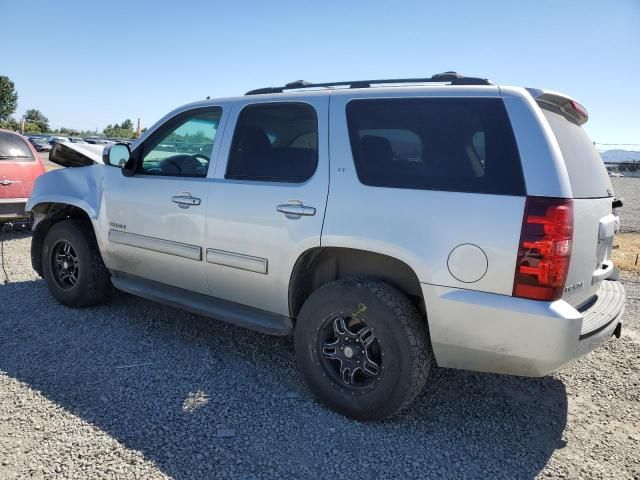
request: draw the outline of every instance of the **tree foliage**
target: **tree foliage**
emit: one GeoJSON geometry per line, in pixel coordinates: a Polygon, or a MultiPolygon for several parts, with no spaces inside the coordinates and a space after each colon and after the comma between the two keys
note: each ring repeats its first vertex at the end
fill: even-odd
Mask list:
{"type": "Polygon", "coordinates": [[[6,76],[0,76],[0,121],[8,121],[12,114],[16,111],[18,95],[17,94],[14,83],[6,76]]]}
{"type": "Polygon", "coordinates": [[[43,129],[39,123],[31,122],[26,122],[25,120],[24,127],[24,133],[47,133],[47,129],[43,129]]]}
{"type": "MultiPolygon", "coordinates": [[[[37,125],[41,132],[45,132],[49,131],[49,121],[47,117],[42,114],[43,113],[36,109],[30,109],[25,112],[24,118],[26,123],[31,123],[37,125]]],[[[25,125],[25,131],[26,129],[26,124],[25,125]]]]}
{"type": "Polygon", "coordinates": [[[134,138],[135,134],[133,130],[133,122],[129,119],[127,119],[121,123],[123,124],[111,124],[107,125],[103,131],[104,135],[108,138],[125,138],[127,139],[134,138]]]}
{"type": "Polygon", "coordinates": [[[9,130],[16,131],[19,129],[19,123],[15,118],[11,117],[7,118],[9,119],[4,120],[0,120],[0,128],[9,130]]]}

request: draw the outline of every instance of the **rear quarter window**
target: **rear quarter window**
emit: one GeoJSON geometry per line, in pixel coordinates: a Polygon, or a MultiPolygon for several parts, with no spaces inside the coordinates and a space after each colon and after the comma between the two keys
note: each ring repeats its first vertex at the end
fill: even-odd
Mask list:
{"type": "Polygon", "coordinates": [[[361,182],[369,186],[521,196],[526,194],[518,150],[505,107],[501,99],[493,98],[413,98],[409,99],[379,99],[353,100],[346,106],[350,140],[356,171],[361,182]]]}
{"type": "Polygon", "coordinates": [[[17,161],[21,162],[36,161],[30,149],[25,140],[23,140],[20,136],[10,133],[4,132],[0,132],[0,162],[5,161],[17,161]]]}
{"type": "Polygon", "coordinates": [[[613,192],[610,180],[602,158],[595,148],[592,141],[584,129],[568,120],[564,116],[544,108],[542,110],[558,142],[567,170],[574,198],[599,198],[612,196],[613,192]]]}

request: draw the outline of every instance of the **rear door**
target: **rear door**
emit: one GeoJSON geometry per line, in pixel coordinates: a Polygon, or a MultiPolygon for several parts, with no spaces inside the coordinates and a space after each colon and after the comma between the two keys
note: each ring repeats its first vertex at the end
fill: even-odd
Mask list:
{"type": "Polygon", "coordinates": [[[577,307],[581,306],[596,294],[602,281],[609,277],[613,272],[613,263],[611,259],[615,222],[615,217],[612,212],[613,189],[603,161],[585,130],[562,114],[543,107],[543,112],[558,142],[568,173],[574,201],[574,228],[571,260],[563,298],[569,303],[577,307]]]}
{"type": "Polygon", "coordinates": [[[329,96],[325,93],[307,95],[302,99],[287,95],[277,101],[251,96],[236,105],[226,128],[214,185],[211,189],[206,212],[206,273],[213,296],[288,316],[288,289],[290,276],[297,259],[305,250],[319,246],[328,190],[328,140],[327,121],[329,96]]]}
{"type": "Polygon", "coordinates": [[[42,165],[38,160],[35,152],[25,139],[18,135],[10,132],[0,131],[0,201],[26,201],[30,195],[35,178],[44,172],[42,165]]]}

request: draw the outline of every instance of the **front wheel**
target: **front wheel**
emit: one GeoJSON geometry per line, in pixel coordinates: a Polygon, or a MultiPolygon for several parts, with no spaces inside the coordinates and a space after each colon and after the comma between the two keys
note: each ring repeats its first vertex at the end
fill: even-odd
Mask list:
{"type": "Polygon", "coordinates": [[[303,376],[319,400],[340,413],[359,420],[379,420],[392,416],[410,403],[423,390],[431,364],[425,324],[414,306],[405,295],[383,281],[366,280],[339,280],[326,285],[314,292],[305,303],[297,319],[295,334],[296,357],[303,376]]]}
{"type": "Polygon", "coordinates": [[[51,293],[62,304],[76,308],[92,306],[101,303],[107,296],[111,286],[109,273],[104,264],[96,242],[92,227],[88,222],[78,219],[67,219],[54,224],[47,233],[44,240],[41,259],[43,276],[51,293]]]}

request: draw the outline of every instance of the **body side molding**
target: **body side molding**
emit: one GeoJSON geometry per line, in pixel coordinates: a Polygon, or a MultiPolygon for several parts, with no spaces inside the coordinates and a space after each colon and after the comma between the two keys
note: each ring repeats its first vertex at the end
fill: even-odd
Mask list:
{"type": "Polygon", "coordinates": [[[264,258],[251,256],[217,249],[207,248],[206,253],[206,262],[239,269],[267,275],[268,271],[268,260],[264,258]]]}
{"type": "Polygon", "coordinates": [[[110,229],[108,235],[108,241],[115,243],[135,247],[199,261],[202,261],[202,251],[201,247],[163,239],[110,229]]]}

